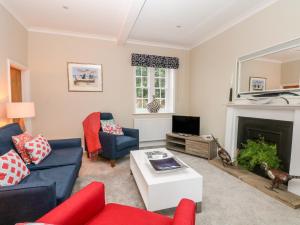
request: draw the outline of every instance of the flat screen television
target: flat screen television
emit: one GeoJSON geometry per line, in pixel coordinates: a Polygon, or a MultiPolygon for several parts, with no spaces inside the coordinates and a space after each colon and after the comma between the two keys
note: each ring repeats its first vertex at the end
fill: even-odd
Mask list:
{"type": "Polygon", "coordinates": [[[194,135],[199,135],[200,133],[200,117],[184,116],[173,115],[172,120],[172,132],[175,133],[185,134],[194,135]]]}

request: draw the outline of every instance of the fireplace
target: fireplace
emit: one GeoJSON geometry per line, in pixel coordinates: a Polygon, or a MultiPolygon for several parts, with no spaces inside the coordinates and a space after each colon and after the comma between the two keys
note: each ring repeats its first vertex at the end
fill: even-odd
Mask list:
{"type": "Polygon", "coordinates": [[[289,121],[274,120],[266,119],[255,118],[245,117],[238,117],[238,124],[237,147],[242,150],[242,144],[249,140],[256,140],[260,137],[263,137],[266,142],[272,144],[276,144],[277,152],[278,157],[281,161],[282,170],[289,173],[291,153],[292,138],[293,128],[293,122],[289,121]]]}
{"type": "MultiPolygon", "coordinates": [[[[283,169],[293,175],[300,175],[300,137],[300,105],[273,105],[237,104],[231,104],[227,106],[225,139],[225,149],[228,151],[232,158],[236,159],[237,154],[237,150],[240,146],[240,143],[244,142],[248,139],[255,139],[260,134],[265,137],[266,141],[277,144],[279,157],[283,161],[284,165],[283,169]]],[[[289,191],[300,196],[300,179],[294,179],[288,182],[288,191],[289,191]]]]}

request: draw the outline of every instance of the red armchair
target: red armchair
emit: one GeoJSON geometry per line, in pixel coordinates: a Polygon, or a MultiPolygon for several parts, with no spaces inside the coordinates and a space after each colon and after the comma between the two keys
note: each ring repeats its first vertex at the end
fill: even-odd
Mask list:
{"type": "Polygon", "coordinates": [[[181,200],[177,208],[173,219],[156,213],[149,212],[145,210],[113,203],[105,204],[105,200],[104,183],[93,182],[51,211],[38,220],[37,222],[48,223],[58,225],[195,225],[195,210],[196,206],[193,201],[186,199],[181,200]]]}

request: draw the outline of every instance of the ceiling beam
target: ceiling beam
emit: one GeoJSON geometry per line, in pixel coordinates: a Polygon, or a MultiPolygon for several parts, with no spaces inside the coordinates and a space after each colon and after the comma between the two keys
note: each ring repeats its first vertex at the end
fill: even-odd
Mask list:
{"type": "Polygon", "coordinates": [[[132,29],[135,24],[136,20],[137,20],[142,9],[146,1],[147,0],[132,0],[127,15],[121,28],[117,39],[117,43],[120,45],[124,44],[127,40],[132,29]]]}

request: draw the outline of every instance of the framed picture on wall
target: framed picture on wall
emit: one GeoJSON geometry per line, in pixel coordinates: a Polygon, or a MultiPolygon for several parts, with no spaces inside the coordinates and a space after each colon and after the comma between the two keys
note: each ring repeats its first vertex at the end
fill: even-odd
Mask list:
{"type": "Polygon", "coordinates": [[[266,89],[266,80],[268,79],[261,77],[250,77],[249,80],[249,90],[250,92],[254,92],[265,91],[266,89]]]}
{"type": "Polygon", "coordinates": [[[102,66],[102,65],[89,64],[75,63],[68,63],[68,88],[70,92],[76,91],[83,92],[102,92],[103,90],[102,66]]]}

